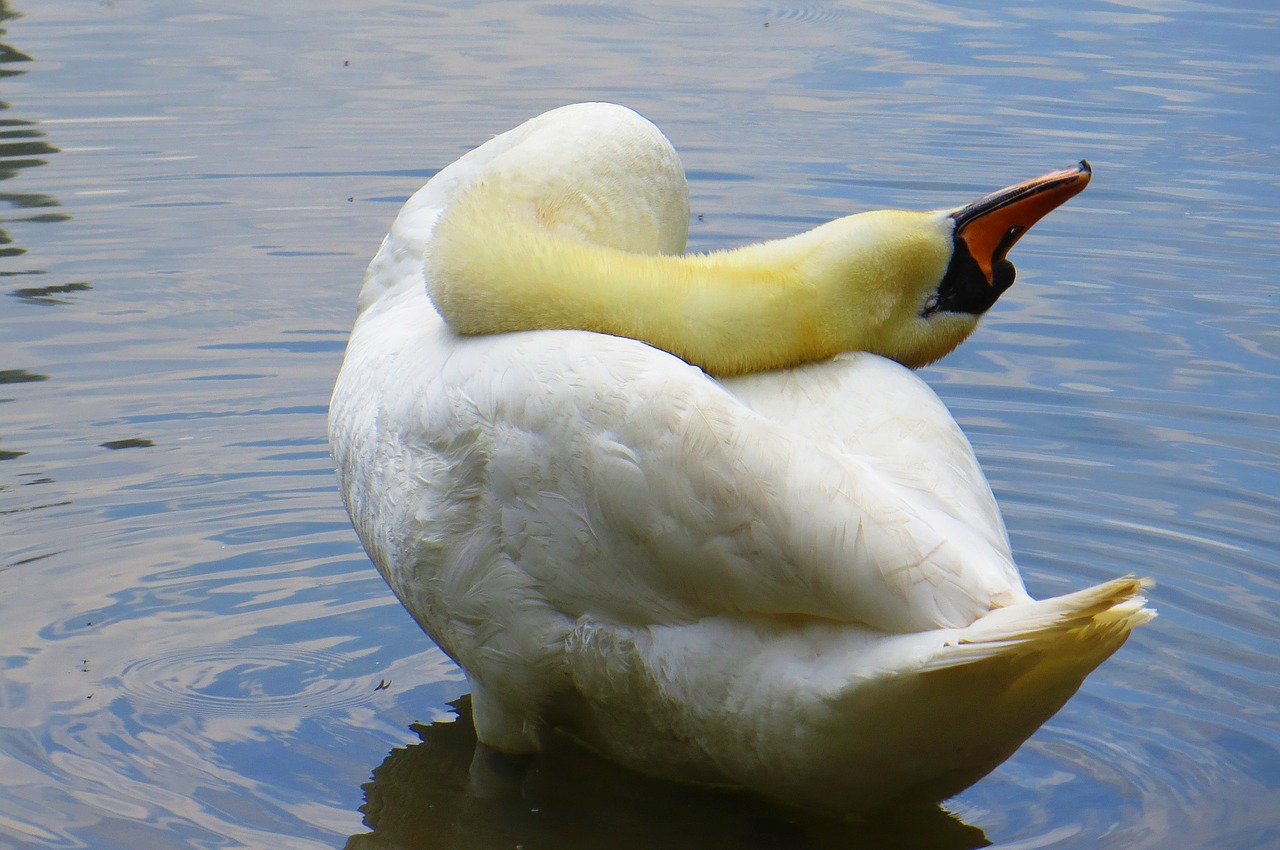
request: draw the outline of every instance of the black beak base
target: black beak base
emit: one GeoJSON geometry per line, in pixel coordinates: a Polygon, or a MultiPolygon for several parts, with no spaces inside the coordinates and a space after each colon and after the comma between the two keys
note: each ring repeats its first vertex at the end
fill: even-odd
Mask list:
{"type": "Polygon", "coordinates": [[[949,264],[937,291],[937,298],[930,300],[924,312],[925,316],[938,312],[966,313],[980,316],[986,313],[1013,284],[1016,277],[1016,271],[1012,263],[1005,258],[993,263],[991,281],[962,240],[955,240],[955,247],[949,264]]]}

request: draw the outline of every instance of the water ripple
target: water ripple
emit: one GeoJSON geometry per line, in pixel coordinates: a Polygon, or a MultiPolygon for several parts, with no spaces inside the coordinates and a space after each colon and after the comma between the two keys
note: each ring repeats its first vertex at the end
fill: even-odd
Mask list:
{"type": "Polygon", "coordinates": [[[334,672],[351,666],[352,659],[343,653],[292,646],[229,646],[185,647],[163,654],[127,662],[119,675],[119,688],[147,710],[157,708],[203,716],[214,715],[247,717],[300,716],[369,703],[380,683],[376,677],[362,676],[340,678],[334,672]]]}
{"type": "MultiPolygon", "coordinates": [[[[447,829],[509,847],[505,827],[536,830],[554,818],[572,847],[609,834],[612,812],[641,834],[708,847],[797,838],[795,826],[766,814],[775,831],[743,836],[755,813],[681,790],[666,795],[585,763],[527,781],[555,811],[532,812],[509,784],[487,799],[470,786],[474,738],[461,723],[416,736],[464,688],[459,671],[418,631],[362,555],[335,492],[324,434],[325,409],[364,264],[407,194],[479,139],[554,104],[601,97],[630,103],[669,131],[690,169],[699,250],[789,234],[853,210],[962,204],[1002,185],[1087,156],[1096,165],[1095,183],[1018,245],[1019,280],[968,344],[924,375],[944,396],[975,445],[1006,513],[1017,559],[1037,596],[1066,591],[1128,571],[1155,575],[1159,619],[1141,631],[1013,758],[947,806],[981,831],[931,816],[885,824],[881,846],[962,846],[984,833],[1003,847],[1126,850],[1280,847],[1279,497],[1280,300],[1277,289],[1276,13],[1261,2],[1006,4],[997,11],[930,0],[618,3],[594,0],[347,4],[260,3],[217,12],[164,11],[158,3],[22,3],[22,18],[0,0],[3,118],[17,148],[0,146],[0,408],[0,511],[6,545],[0,566],[0,846],[331,848],[359,829],[361,786],[378,763],[364,814],[376,830],[351,845],[428,842],[447,829]]],[[[819,847],[875,843],[846,830],[819,847]]]]}

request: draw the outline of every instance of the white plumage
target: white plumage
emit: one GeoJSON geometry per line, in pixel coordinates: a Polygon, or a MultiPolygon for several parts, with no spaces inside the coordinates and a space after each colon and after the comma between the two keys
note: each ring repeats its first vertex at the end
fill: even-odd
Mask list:
{"type": "Polygon", "coordinates": [[[675,356],[633,339],[565,329],[459,337],[428,300],[433,226],[459,192],[493,176],[504,153],[520,146],[545,146],[547,159],[572,177],[575,147],[607,139],[623,169],[577,175],[578,186],[607,185],[587,230],[633,252],[681,252],[688,222],[687,189],[666,138],[634,112],[607,104],[581,104],[553,111],[487,143],[439,173],[406,203],[369,269],[328,422],[342,493],[361,540],[388,584],[426,632],[467,672],[479,739],[507,752],[537,752],[558,728],[635,770],[675,780],[741,785],[801,806],[858,811],[905,796],[941,799],[973,783],[1016,749],[1139,624],[1151,618],[1134,578],[1035,603],[1023,589],[996,504],[968,443],[939,399],[906,368],[872,354],[854,353],[795,368],[717,380],[675,356]]]}

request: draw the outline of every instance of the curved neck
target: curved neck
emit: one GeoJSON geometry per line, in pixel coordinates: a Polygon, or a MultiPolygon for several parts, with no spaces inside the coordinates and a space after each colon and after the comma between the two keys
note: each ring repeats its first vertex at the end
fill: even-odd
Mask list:
{"type": "MultiPolygon", "coordinates": [[[[478,209],[455,203],[436,224],[427,252],[429,293],[436,306],[456,330],[465,334],[537,329],[576,328],[643,340],[716,374],[724,376],[786,367],[856,349],[895,356],[887,326],[902,311],[900,302],[917,288],[895,285],[902,274],[902,250],[885,251],[884,231],[900,232],[900,222],[885,222],[885,218],[923,214],[871,213],[840,219],[794,237],[711,254],[677,256],[627,253],[547,229],[534,213],[525,217],[506,209],[500,221],[490,220],[478,209]]],[[[931,238],[907,239],[906,255],[917,255],[926,275],[938,279],[948,259],[931,238]]]]}

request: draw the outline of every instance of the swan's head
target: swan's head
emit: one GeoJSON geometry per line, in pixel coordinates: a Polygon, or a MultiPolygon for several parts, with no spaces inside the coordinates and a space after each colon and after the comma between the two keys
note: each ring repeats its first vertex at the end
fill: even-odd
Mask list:
{"type": "Polygon", "coordinates": [[[1091,167],[1083,160],[1078,165],[1014,185],[957,209],[932,212],[877,211],[839,220],[814,231],[815,235],[824,233],[823,246],[813,253],[817,274],[845,281],[835,309],[837,325],[854,330],[861,337],[847,346],[879,353],[914,368],[929,364],[950,352],[972,333],[981,317],[1015,281],[1015,268],[1006,256],[1015,243],[1042,217],[1084,189],[1091,177],[1091,167]]]}

